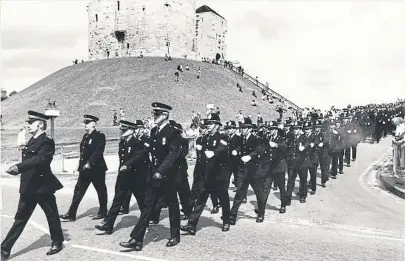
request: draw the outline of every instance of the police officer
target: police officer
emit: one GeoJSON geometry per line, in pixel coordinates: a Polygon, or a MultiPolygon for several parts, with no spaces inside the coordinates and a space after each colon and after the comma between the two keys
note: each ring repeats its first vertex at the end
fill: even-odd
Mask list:
{"type": "Polygon", "coordinates": [[[1,245],[1,260],[7,260],[10,254],[11,249],[23,231],[37,204],[42,208],[46,216],[48,223],[52,242],[52,246],[46,254],[51,255],[55,254],[62,250],[64,238],[61,227],[61,224],[58,215],[58,210],[54,193],[63,187],[59,181],[53,174],[50,166],[55,150],[55,144],[52,138],[46,135],[45,131],[47,126],[46,122],[50,117],[34,111],[28,111],[28,130],[32,137],[25,146],[22,151],[22,162],[10,167],[6,172],[11,175],[17,175],[21,173],[20,187],[19,191],[20,197],[14,223],[1,245]]]}
{"type": "Polygon", "coordinates": [[[339,162],[340,155],[342,150],[342,137],[338,130],[337,129],[339,125],[340,121],[337,119],[331,121],[330,130],[330,140],[329,153],[331,157],[331,171],[330,171],[332,180],[337,178],[337,173],[339,162]]]}
{"type": "Polygon", "coordinates": [[[321,185],[324,189],[326,187],[326,183],[329,179],[329,171],[331,159],[328,153],[329,149],[329,137],[328,133],[329,121],[324,121],[323,123],[321,119],[318,119],[315,124],[315,135],[317,136],[318,140],[318,155],[320,167],[321,175],[321,185]]]}
{"type": "Polygon", "coordinates": [[[100,119],[91,115],[84,115],[84,121],[86,133],[83,137],[80,146],[80,158],[78,170],[79,172],[79,177],[75,187],[71,205],[67,213],[59,217],[62,219],[70,221],[75,221],[78,207],[86,192],[90,184],[92,183],[96,190],[98,196],[100,208],[96,216],[92,218],[93,220],[102,219],[107,215],[107,190],[105,181],[107,166],[103,155],[106,143],[105,134],[96,130],[96,122],[100,119]]]}
{"type": "MultiPolygon", "coordinates": [[[[232,174],[233,176],[234,184],[236,180],[237,182],[236,174],[237,176],[238,166],[240,161],[241,153],[241,136],[237,131],[237,126],[235,121],[228,121],[226,124],[225,128],[227,132],[228,138],[228,150],[229,158],[228,165],[230,173],[230,179],[232,174]]],[[[236,187],[238,187],[237,183],[236,185],[235,183],[236,187]]]]}
{"type": "Polygon", "coordinates": [[[285,158],[286,156],[286,141],[284,137],[279,134],[278,123],[277,121],[273,121],[269,123],[268,127],[270,130],[270,136],[265,140],[264,145],[264,154],[262,158],[268,161],[265,180],[264,185],[265,201],[266,203],[270,192],[272,181],[279,187],[280,193],[281,207],[279,211],[281,213],[286,213],[286,199],[284,195],[286,194],[285,183],[285,177],[287,169],[287,166],[285,158]]]}
{"type": "Polygon", "coordinates": [[[149,156],[151,160],[150,171],[147,178],[145,206],[138,222],[135,226],[130,235],[131,239],[126,242],[121,242],[120,246],[138,251],[142,251],[144,237],[146,230],[149,225],[150,218],[160,199],[164,197],[169,209],[170,229],[171,237],[165,246],[170,247],[177,245],[180,241],[180,213],[176,187],[176,182],[177,166],[175,163],[181,153],[180,146],[180,136],[179,131],[170,126],[169,121],[169,113],[173,107],[162,103],[154,102],[152,104],[155,127],[151,129],[151,133],[149,145],[149,156]]]}
{"type": "Polygon", "coordinates": [[[138,120],[134,123],[129,121],[120,120],[121,139],[119,143],[119,157],[120,163],[115,188],[115,194],[112,205],[106,217],[101,225],[96,225],[95,227],[100,230],[106,232],[107,235],[112,234],[114,224],[120,209],[129,191],[135,196],[140,210],[144,209],[146,175],[147,176],[149,168],[149,161],[148,154],[149,146],[148,141],[143,138],[141,129],[145,126],[142,120],[138,120]]]}
{"type": "Polygon", "coordinates": [[[225,232],[229,230],[230,226],[230,204],[228,191],[229,181],[229,172],[227,163],[228,159],[228,153],[226,137],[218,132],[221,125],[219,115],[211,112],[210,117],[207,121],[208,137],[206,138],[202,149],[205,155],[204,180],[203,187],[199,195],[195,206],[189,218],[187,225],[181,227],[181,230],[187,232],[192,235],[196,235],[196,227],[203,211],[209,195],[212,191],[218,197],[222,208],[222,218],[223,222],[222,231],[225,232]]]}
{"type": "Polygon", "coordinates": [[[245,117],[242,126],[243,130],[242,131],[241,159],[238,170],[237,179],[237,185],[238,183],[237,191],[234,198],[233,206],[231,212],[230,224],[235,226],[237,218],[238,210],[246,197],[249,184],[252,187],[257,198],[258,210],[257,222],[263,222],[265,209],[265,196],[263,188],[263,184],[265,175],[264,171],[259,170],[258,166],[258,162],[262,149],[262,144],[260,138],[252,134],[254,127],[250,118],[245,117]]]}
{"type": "Polygon", "coordinates": [[[317,131],[315,125],[318,121],[309,122],[309,124],[312,124],[313,131],[309,128],[305,130],[308,139],[310,143],[310,159],[312,164],[310,168],[309,167],[310,180],[309,184],[311,189],[310,194],[313,195],[316,193],[316,188],[317,188],[316,184],[317,176],[317,170],[319,163],[318,151],[319,145],[321,141],[320,136],[320,125],[318,125],[317,131]]]}

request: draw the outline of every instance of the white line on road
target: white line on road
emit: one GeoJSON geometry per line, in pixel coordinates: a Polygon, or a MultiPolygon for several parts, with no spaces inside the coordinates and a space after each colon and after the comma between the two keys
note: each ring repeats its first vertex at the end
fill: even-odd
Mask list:
{"type": "Polygon", "coordinates": [[[144,256],[134,255],[126,253],[114,251],[98,248],[91,247],[80,245],[71,245],[71,247],[76,248],[92,251],[102,253],[109,254],[113,255],[126,257],[130,258],[135,259],[150,261],[166,261],[168,260],[148,257],[144,256]]]}

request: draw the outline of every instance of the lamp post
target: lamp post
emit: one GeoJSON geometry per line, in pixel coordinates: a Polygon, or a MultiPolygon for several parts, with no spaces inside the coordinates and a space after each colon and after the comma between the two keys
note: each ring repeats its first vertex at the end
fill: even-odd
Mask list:
{"type": "Polygon", "coordinates": [[[54,139],[54,121],[56,117],[60,116],[60,110],[57,109],[55,105],[55,101],[52,105],[51,102],[49,102],[45,109],[45,115],[50,117],[51,123],[51,134],[50,134],[53,139],[54,139]]]}

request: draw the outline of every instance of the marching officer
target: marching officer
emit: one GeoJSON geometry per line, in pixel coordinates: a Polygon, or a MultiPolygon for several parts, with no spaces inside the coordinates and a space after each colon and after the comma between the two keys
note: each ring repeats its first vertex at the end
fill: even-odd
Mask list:
{"type": "MultiPolygon", "coordinates": [[[[240,160],[241,154],[241,136],[237,131],[237,126],[235,121],[228,121],[226,124],[225,129],[227,130],[228,138],[228,149],[229,159],[228,163],[230,174],[230,179],[232,174],[233,176],[234,184],[237,180],[237,177],[236,177],[240,160]]],[[[235,184],[236,187],[238,187],[238,184],[235,184]]]]}
{"type": "Polygon", "coordinates": [[[329,149],[329,137],[328,133],[329,129],[328,130],[329,122],[327,121],[324,122],[320,119],[316,121],[315,126],[315,135],[317,136],[318,140],[318,155],[320,167],[321,175],[321,185],[324,189],[326,187],[326,183],[329,179],[329,172],[330,164],[331,160],[328,153],[329,149]]]}
{"type": "MultiPolygon", "coordinates": [[[[321,140],[319,135],[316,135],[320,133],[320,124],[317,125],[317,131],[316,128],[317,119],[312,127],[313,129],[314,127],[314,132],[309,128],[305,130],[307,138],[310,143],[310,159],[312,164],[310,168],[309,167],[310,181],[310,190],[311,188],[310,194],[313,195],[316,193],[316,188],[317,188],[316,184],[317,176],[317,170],[319,163],[318,150],[321,140]]],[[[313,122],[309,122],[310,125],[313,122]]]]}
{"type": "Polygon", "coordinates": [[[144,127],[144,124],[142,120],[138,120],[134,123],[129,121],[120,120],[121,139],[119,143],[119,157],[120,163],[115,188],[115,194],[112,205],[107,215],[101,225],[97,225],[94,227],[104,232],[108,235],[112,234],[115,221],[119,213],[121,207],[129,191],[135,196],[140,210],[142,211],[144,207],[146,177],[148,173],[149,163],[148,153],[149,147],[148,141],[143,138],[140,129],[144,127]]]}
{"type": "Polygon", "coordinates": [[[230,204],[228,191],[229,183],[229,171],[227,163],[228,159],[228,153],[226,136],[219,133],[219,128],[221,125],[219,114],[215,113],[211,113],[207,123],[208,134],[202,149],[205,155],[205,162],[203,187],[199,195],[195,206],[189,218],[187,225],[181,227],[181,230],[187,232],[191,235],[195,235],[197,225],[210,193],[214,193],[219,199],[222,210],[222,218],[223,222],[222,231],[224,232],[229,231],[230,225],[230,204]]]}
{"type": "Polygon", "coordinates": [[[251,185],[257,198],[258,212],[257,222],[263,222],[265,209],[265,196],[263,186],[265,172],[260,170],[258,167],[259,159],[262,149],[262,143],[259,137],[252,134],[254,127],[250,118],[245,117],[242,126],[243,130],[242,130],[241,161],[238,168],[237,180],[236,184],[238,184],[237,191],[235,195],[231,213],[230,224],[235,226],[239,207],[240,207],[247,195],[248,186],[251,185]]]}
{"type": "Polygon", "coordinates": [[[281,213],[286,213],[286,200],[285,196],[286,192],[285,181],[285,177],[287,169],[287,166],[285,158],[286,156],[286,142],[284,137],[279,134],[278,123],[277,121],[273,121],[269,123],[268,127],[270,130],[270,137],[264,141],[264,154],[262,158],[268,162],[267,166],[265,182],[264,182],[265,204],[267,201],[270,193],[272,181],[273,183],[278,186],[280,193],[281,207],[279,211],[281,213]]]}
{"type": "Polygon", "coordinates": [[[99,203],[100,207],[97,215],[92,218],[94,220],[103,219],[107,213],[107,190],[105,181],[107,166],[103,154],[105,149],[106,141],[105,134],[96,130],[96,122],[100,119],[91,115],[84,115],[84,121],[86,133],[83,137],[80,146],[80,158],[78,170],[79,171],[79,175],[77,183],[75,187],[71,206],[66,214],[60,216],[61,219],[71,221],[75,221],[78,207],[86,192],[91,182],[95,188],[98,195],[99,203]]]}
{"type": "Polygon", "coordinates": [[[53,174],[50,167],[55,151],[55,144],[52,138],[46,135],[45,131],[47,127],[46,121],[50,118],[46,115],[33,111],[28,111],[28,129],[32,137],[25,146],[22,151],[22,162],[10,167],[6,172],[11,175],[17,175],[21,173],[20,187],[19,189],[20,197],[14,223],[1,245],[1,260],[7,260],[13,246],[23,231],[37,204],[42,208],[46,216],[49,226],[52,243],[51,247],[46,254],[51,255],[55,254],[62,250],[64,238],[58,214],[58,210],[54,193],[63,187],[59,181],[53,174]]]}
{"type": "Polygon", "coordinates": [[[330,127],[330,142],[329,151],[331,158],[331,178],[336,180],[337,176],[337,170],[339,167],[339,160],[342,149],[342,137],[338,130],[337,129],[339,125],[340,121],[338,119],[332,121],[330,127]]]}
{"type": "Polygon", "coordinates": [[[145,205],[138,222],[135,226],[130,235],[131,239],[126,242],[121,242],[120,246],[138,251],[142,250],[145,233],[154,210],[159,203],[161,198],[164,198],[169,208],[170,230],[171,237],[165,246],[170,247],[177,245],[180,241],[180,213],[177,195],[176,176],[178,168],[175,163],[181,153],[180,148],[180,136],[179,131],[170,126],[169,121],[169,113],[173,107],[162,103],[155,102],[152,103],[155,127],[151,129],[151,133],[149,145],[149,155],[151,162],[150,167],[150,171],[147,178],[145,205]]]}

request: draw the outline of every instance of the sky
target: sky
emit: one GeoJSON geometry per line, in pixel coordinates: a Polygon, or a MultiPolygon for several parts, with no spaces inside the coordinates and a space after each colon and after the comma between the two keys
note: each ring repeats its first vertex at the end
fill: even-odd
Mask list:
{"type": "MultiPolygon", "coordinates": [[[[391,102],[404,97],[406,84],[405,63],[406,29],[405,4],[401,1],[352,1],[348,0],[338,1],[249,0],[244,1],[222,0],[208,1],[196,0],[197,7],[206,4],[227,19],[228,26],[226,59],[239,62],[247,72],[261,81],[270,83],[271,88],[300,106],[309,106],[324,109],[334,106],[339,107],[384,102],[391,102]]],[[[0,86],[10,92],[14,90],[19,91],[31,85],[55,71],[70,65],[75,58],[87,60],[88,19],[86,9],[89,0],[55,0],[51,1],[19,0],[3,0],[1,6],[1,69],[0,86]]]]}

